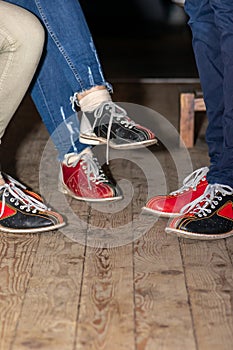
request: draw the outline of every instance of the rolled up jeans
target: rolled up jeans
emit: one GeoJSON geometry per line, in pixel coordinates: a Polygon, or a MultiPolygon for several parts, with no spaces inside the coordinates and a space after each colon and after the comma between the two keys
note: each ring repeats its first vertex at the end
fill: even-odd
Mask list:
{"type": "Polygon", "coordinates": [[[76,114],[73,110],[70,101],[70,97],[74,95],[88,90],[96,86],[105,86],[110,91],[112,91],[112,86],[105,79],[94,42],[90,32],[82,9],[78,0],[58,0],[54,1],[48,0],[6,0],[6,2],[18,5],[36,15],[44,27],[46,37],[44,50],[39,68],[35,76],[34,83],[31,90],[31,95],[37,109],[49,133],[57,151],[59,160],[63,160],[65,154],[72,152],[80,152],[88,146],[79,142],[79,121],[76,114]]]}
{"type": "Polygon", "coordinates": [[[43,48],[44,38],[44,31],[41,25],[35,16],[29,12],[19,7],[0,0],[0,141],[7,126],[14,114],[27,90],[38,65],[43,48]]]}

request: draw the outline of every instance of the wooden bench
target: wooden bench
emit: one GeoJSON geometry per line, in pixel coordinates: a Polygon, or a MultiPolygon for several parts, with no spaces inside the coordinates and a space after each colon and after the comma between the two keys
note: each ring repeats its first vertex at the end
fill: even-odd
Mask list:
{"type": "Polygon", "coordinates": [[[180,96],[180,144],[184,144],[187,148],[191,148],[194,146],[195,126],[195,112],[202,111],[206,111],[206,108],[203,97],[202,92],[196,92],[194,93],[181,93],[180,96]]]}

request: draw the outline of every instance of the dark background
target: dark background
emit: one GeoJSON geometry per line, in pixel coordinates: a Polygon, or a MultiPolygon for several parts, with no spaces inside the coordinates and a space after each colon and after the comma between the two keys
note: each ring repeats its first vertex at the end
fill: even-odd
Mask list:
{"type": "Polygon", "coordinates": [[[181,7],[169,0],[122,0],[114,1],[100,0],[96,1],[90,0],[79,0],[81,4],[94,40],[105,74],[108,79],[127,79],[150,78],[197,78],[198,76],[192,49],[190,29],[187,24],[187,17],[182,7],[181,7]]]}

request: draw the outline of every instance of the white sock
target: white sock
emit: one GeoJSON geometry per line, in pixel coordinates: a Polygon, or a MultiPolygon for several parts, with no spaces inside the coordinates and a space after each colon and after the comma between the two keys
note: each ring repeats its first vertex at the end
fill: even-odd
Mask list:
{"type": "Polygon", "coordinates": [[[92,92],[91,92],[80,100],[79,99],[79,104],[82,111],[85,112],[89,112],[95,110],[101,103],[109,101],[112,101],[111,97],[109,93],[106,89],[102,89],[104,90],[96,90],[92,92]]]}

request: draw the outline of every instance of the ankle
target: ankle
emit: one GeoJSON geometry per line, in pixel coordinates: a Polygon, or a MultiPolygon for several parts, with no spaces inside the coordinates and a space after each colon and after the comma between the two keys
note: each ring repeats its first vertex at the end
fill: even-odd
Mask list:
{"type": "Polygon", "coordinates": [[[105,86],[101,85],[102,86],[95,86],[88,90],[86,90],[80,93],[76,93],[78,94],[76,95],[78,100],[79,101],[86,96],[93,92],[103,90],[107,90],[105,86]]]}
{"type": "Polygon", "coordinates": [[[91,91],[90,89],[88,94],[87,94],[79,100],[79,104],[82,111],[85,112],[93,111],[95,109],[102,103],[108,101],[112,101],[111,97],[107,89],[105,87],[104,89],[95,90],[91,91]]]}

